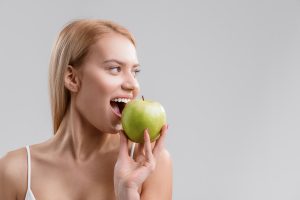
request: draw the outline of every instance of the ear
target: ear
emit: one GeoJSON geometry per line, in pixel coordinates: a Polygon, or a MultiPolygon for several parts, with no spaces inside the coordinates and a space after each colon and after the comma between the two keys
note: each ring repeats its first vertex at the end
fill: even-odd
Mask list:
{"type": "Polygon", "coordinates": [[[78,70],[76,70],[73,66],[69,65],[68,65],[66,70],[64,74],[64,84],[67,89],[71,92],[73,92],[75,93],[79,91],[80,86],[80,82],[78,70]]]}

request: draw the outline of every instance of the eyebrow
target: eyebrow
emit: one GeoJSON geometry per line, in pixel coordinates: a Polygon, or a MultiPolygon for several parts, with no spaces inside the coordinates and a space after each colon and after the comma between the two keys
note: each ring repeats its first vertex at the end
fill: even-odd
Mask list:
{"type": "MultiPolygon", "coordinates": [[[[110,60],[106,60],[102,63],[106,64],[104,63],[114,62],[119,63],[117,64],[121,65],[125,66],[126,65],[124,62],[114,59],[108,59],[110,60]]],[[[139,64],[134,64],[133,67],[138,67],[141,65],[139,64]]]]}

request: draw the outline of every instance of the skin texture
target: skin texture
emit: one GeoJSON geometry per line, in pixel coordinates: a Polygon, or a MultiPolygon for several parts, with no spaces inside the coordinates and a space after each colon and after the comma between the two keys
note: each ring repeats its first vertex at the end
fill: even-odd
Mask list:
{"type": "MultiPolygon", "coordinates": [[[[129,148],[131,144],[124,135],[121,129],[121,120],[111,110],[110,102],[112,98],[123,96],[134,98],[139,94],[139,86],[135,72],[138,67],[136,49],[128,39],[122,35],[109,33],[92,46],[82,66],[76,67],[69,66],[65,74],[65,87],[71,91],[71,101],[70,106],[57,133],[50,139],[42,143],[30,146],[32,167],[31,188],[37,200],[83,200],[108,200],[112,199],[127,200],[141,199],[146,200],[167,200],[172,198],[172,163],[169,155],[163,144],[167,129],[166,124],[161,131],[161,136],[156,143],[150,144],[149,136],[145,130],[145,144],[137,146],[133,160],[129,156],[129,148]],[[109,60],[117,60],[118,62],[113,61],[107,62],[109,60]]],[[[22,148],[8,153],[0,161],[0,199],[11,200],[24,200],[27,188],[27,164],[26,149],[22,148]]]]}

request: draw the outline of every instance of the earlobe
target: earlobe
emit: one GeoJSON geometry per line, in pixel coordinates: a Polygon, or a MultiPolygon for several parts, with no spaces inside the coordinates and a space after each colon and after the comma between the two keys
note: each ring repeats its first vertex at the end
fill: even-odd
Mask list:
{"type": "Polygon", "coordinates": [[[79,86],[79,81],[77,75],[77,71],[73,66],[69,65],[68,64],[66,71],[65,69],[64,80],[64,84],[67,89],[71,92],[75,92],[74,93],[78,92],[79,86]]]}

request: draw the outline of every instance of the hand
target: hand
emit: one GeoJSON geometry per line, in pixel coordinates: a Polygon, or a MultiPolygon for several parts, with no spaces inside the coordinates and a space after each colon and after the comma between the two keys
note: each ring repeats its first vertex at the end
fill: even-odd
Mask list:
{"type": "Polygon", "coordinates": [[[137,199],[139,199],[138,191],[141,187],[143,183],[155,168],[159,155],[163,148],[164,139],[166,135],[167,129],[167,125],[164,125],[161,130],[160,136],[158,140],[157,140],[152,151],[150,139],[147,129],[144,132],[144,143],[139,145],[137,151],[136,160],[132,159],[129,155],[128,148],[128,140],[122,131],[120,134],[120,149],[118,159],[115,166],[114,171],[114,182],[115,192],[118,199],[127,199],[129,193],[134,196],[138,196],[137,199]]]}

